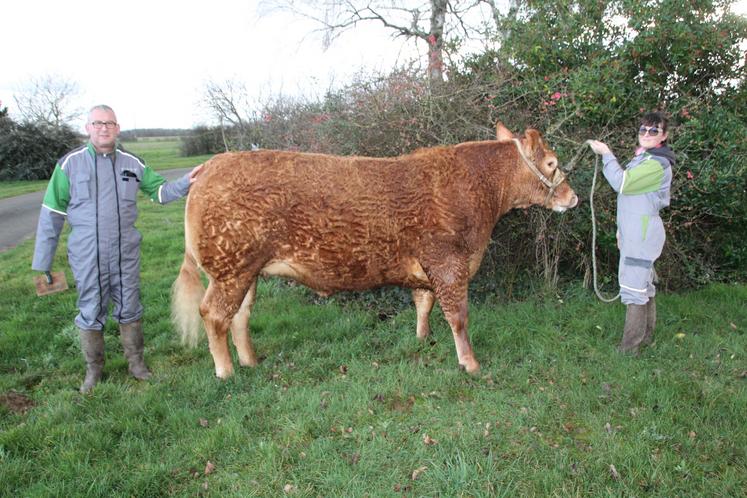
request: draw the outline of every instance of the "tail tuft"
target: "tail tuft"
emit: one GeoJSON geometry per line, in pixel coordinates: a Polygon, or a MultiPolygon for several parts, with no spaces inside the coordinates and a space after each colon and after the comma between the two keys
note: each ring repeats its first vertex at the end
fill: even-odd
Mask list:
{"type": "Polygon", "coordinates": [[[200,278],[200,273],[196,261],[189,251],[185,251],[184,261],[181,267],[180,272],[172,287],[171,319],[181,336],[181,343],[194,348],[200,339],[201,317],[199,311],[199,307],[204,295],[205,291],[200,278]]]}

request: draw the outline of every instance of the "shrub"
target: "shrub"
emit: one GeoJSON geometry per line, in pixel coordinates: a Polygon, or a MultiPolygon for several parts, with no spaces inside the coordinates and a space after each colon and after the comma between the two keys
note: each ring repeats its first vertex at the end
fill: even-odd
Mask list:
{"type": "Polygon", "coordinates": [[[70,150],[81,143],[80,137],[69,127],[64,125],[60,128],[30,123],[18,124],[6,117],[0,119],[0,180],[40,180],[49,178],[58,159],[70,150]]]}

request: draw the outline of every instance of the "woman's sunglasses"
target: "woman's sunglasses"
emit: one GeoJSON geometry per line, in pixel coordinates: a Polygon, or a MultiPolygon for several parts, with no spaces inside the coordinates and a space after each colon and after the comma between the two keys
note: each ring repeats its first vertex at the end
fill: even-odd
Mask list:
{"type": "Polygon", "coordinates": [[[664,130],[657,127],[651,127],[641,126],[638,131],[639,136],[651,135],[649,136],[655,136],[659,135],[660,132],[664,132],[662,131],[664,130]]]}

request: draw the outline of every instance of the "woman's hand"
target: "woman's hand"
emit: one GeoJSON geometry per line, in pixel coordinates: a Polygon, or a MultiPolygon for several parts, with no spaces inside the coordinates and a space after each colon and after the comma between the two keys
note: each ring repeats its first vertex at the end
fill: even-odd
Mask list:
{"type": "Polygon", "coordinates": [[[596,140],[588,140],[587,142],[591,148],[594,153],[601,155],[608,154],[612,153],[608,146],[604,143],[596,140]]]}

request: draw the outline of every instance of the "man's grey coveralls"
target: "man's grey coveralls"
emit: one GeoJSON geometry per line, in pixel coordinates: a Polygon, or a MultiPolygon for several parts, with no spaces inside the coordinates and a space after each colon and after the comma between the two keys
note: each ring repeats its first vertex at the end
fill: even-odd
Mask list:
{"type": "Polygon", "coordinates": [[[49,272],[66,216],[72,230],[68,239],[68,259],[76,282],[79,312],[74,322],[82,330],[102,330],[107,316],[110,301],[114,303],[113,317],[118,323],[125,324],[141,320],[143,309],[139,296],[140,248],[141,236],[134,225],[138,213],[136,203],[137,193],[140,189],[153,200],[163,204],[180,198],[187,194],[190,184],[189,173],[175,182],[169,183],[137,157],[117,146],[113,153],[98,154],[92,144],[88,143],[66,154],[56,165],[45,194],[38,224],[32,270],[49,272]]]}
{"type": "Polygon", "coordinates": [[[646,150],[637,156],[622,169],[613,154],[603,154],[604,175],[614,190],[618,192],[617,207],[618,244],[620,249],[619,278],[621,301],[625,304],[646,304],[655,294],[653,264],[662,252],[665,240],[664,224],[659,216],[659,210],[669,205],[672,170],[675,160],[674,152],[666,146],[646,150]]]}

